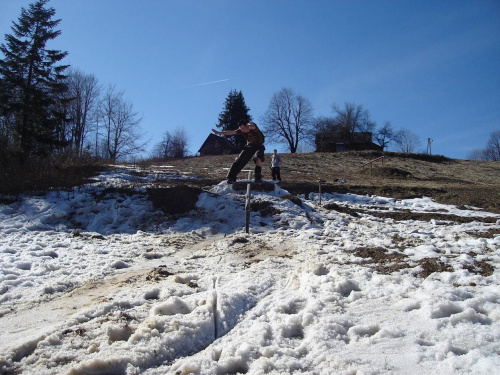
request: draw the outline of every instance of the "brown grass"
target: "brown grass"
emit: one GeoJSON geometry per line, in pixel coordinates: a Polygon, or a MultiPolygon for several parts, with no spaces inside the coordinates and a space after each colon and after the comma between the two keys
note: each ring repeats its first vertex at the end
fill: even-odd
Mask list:
{"type": "Polygon", "coordinates": [[[92,177],[106,169],[103,165],[90,162],[86,159],[64,161],[55,157],[51,158],[35,158],[22,162],[18,159],[12,157],[8,160],[0,160],[0,194],[11,195],[17,195],[23,193],[32,193],[30,194],[42,193],[52,190],[66,190],[89,183],[92,177]]]}
{"type": "MultiPolygon", "coordinates": [[[[326,180],[322,185],[322,192],[352,193],[366,195],[376,195],[397,198],[409,198],[425,196],[431,196],[438,202],[460,206],[468,205],[478,207],[491,212],[500,213],[500,162],[473,161],[461,160],[429,155],[368,152],[348,152],[346,153],[320,153],[282,154],[282,187],[290,192],[291,196],[318,191],[318,179],[326,180]]],[[[236,155],[224,155],[220,156],[192,157],[167,162],[169,173],[182,174],[198,178],[189,180],[158,181],[156,185],[159,190],[149,189],[148,194],[157,207],[172,213],[181,213],[192,206],[201,188],[207,188],[223,180],[236,155]],[[177,197],[173,200],[165,198],[173,194],[177,197]]],[[[99,166],[88,166],[84,165],[52,168],[48,165],[38,167],[42,171],[25,187],[23,181],[13,181],[4,177],[0,189],[0,194],[16,194],[22,192],[44,191],[54,189],[65,189],[88,182],[90,177],[103,169],[99,166]]],[[[144,174],[154,172],[155,168],[144,161],[140,166],[144,174]]],[[[267,167],[271,157],[268,157],[263,170],[264,179],[270,179],[270,171],[267,167]]],[[[246,172],[242,172],[239,177],[247,178],[246,172]]],[[[338,210],[343,207],[328,207],[338,210]]],[[[246,168],[254,167],[250,162],[246,168]]],[[[20,179],[25,178],[21,173],[20,179]]]]}
{"type": "MultiPolygon", "coordinates": [[[[331,192],[365,194],[399,198],[430,196],[439,202],[460,206],[469,205],[481,208],[491,212],[500,213],[500,162],[471,161],[445,158],[441,156],[417,155],[409,155],[394,153],[385,153],[385,158],[366,164],[383,154],[372,152],[348,152],[346,153],[322,153],[282,154],[282,187],[295,195],[318,191],[318,179],[323,179],[322,192],[331,192]]],[[[206,187],[218,183],[224,179],[235,155],[193,157],[165,162],[175,171],[200,177],[199,181],[192,181],[188,184],[206,187]]],[[[270,179],[270,170],[263,167],[263,179],[270,179]]],[[[246,178],[246,173],[242,172],[239,177],[246,178]]],[[[247,169],[254,166],[248,163],[247,169]]],[[[270,158],[265,161],[267,166],[270,158]]]]}

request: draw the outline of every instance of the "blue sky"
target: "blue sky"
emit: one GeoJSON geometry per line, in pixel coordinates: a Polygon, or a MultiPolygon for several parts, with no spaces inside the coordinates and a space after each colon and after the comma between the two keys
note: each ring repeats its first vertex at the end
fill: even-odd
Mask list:
{"type": "MultiPolygon", "coordinates": [[[[51,0],[48,5],[55,8],[62,33],[49,47],[69,51],[66,62],[88,74],[94,74],[103,85],[114,84],[134,106],[143,119],[141,125],[151,148],[160,141],[164,132],[184,128],[188,136],[191,153],[195,154],[216,123],[230,90],[241,91],[256,123],[267,109],[273,94],[286,87],[304,96],[312,103],[315,116],[333,116],[332,104],[353,103],[363,105],[380,128],[387,120],[397,129],[409,129],[422,139],[421,151],[425,151],[428,137],[433,139],[432,152],[454,158],[466,158],[469,151],[485,147],[490,133],[500,129],[500,2],[496,0],[379,0],[112,0],[51,0]]],[[[19,16],[22,7],[28,7],[30,0],[0,0],[0,32],[2,39],[19,16]]],[[[279,151],[286,152],[285,146],[277,146],[279,151]]],[[[267,145],[268,153],[277,145],[267,145]]]]}

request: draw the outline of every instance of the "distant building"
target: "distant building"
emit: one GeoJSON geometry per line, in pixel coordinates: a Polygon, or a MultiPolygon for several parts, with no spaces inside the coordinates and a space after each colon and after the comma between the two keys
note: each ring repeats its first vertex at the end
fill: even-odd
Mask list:
{"type": "Polygon", "coordinates": [[[358,151],[370,150],[379,151],[383,151],[383,147],[372,142],[372,132],[359,132],[351,134],[347,136],[338,132],[328,131],[330,132],[320,132],[316,134],[315,142],[316,146],[316,152],[335,152],[358,151]]]}
{"type": "Polygon", "coordinates": [[[241,151],[231,143],[224,137],[218,136],[211,133],[207,138],[201,147],[198,152],[200,156],[214,155],[235,154],[241,151]]]}

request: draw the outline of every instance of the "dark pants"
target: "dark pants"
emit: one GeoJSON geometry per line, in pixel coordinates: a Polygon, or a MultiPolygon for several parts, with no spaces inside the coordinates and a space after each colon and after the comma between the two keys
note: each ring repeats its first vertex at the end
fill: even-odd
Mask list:
{"type": "Polygon", "coordinates": [[[272,179],[275,180],[281,181],[280,171],[280,167],[272,167],[272,179]]]}
{"type": "MultiPolygon", "coordinates": [[[[238,174],[246,165],[253,157],[255,163],[258,157],[263,163],[265,158],[264,154],[265,148],[263,145],[258,147],[246,145],[238,156],[233,163],[227,175],[227,180],[235,180],[238,174]]],[[[255,179],[261,179],[261,167],[255,167],[255,179]]]]}

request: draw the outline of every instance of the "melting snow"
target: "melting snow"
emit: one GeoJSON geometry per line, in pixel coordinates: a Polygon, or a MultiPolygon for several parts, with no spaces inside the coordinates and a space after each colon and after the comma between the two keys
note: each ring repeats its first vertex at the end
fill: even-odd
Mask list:
{"type": "Polygon", "coordinates": [[[254,202],[267,202],[264,209],[251,213],[251,234],[245,234],[244,195],[223,183],[200,195],[196,210],[174,220],[153,209],[144,189],[157,178],[174,178],[160,170],[141,177],[128,168],[100,175],[95,183],[69,192],[51,192],[44,196],[25,196],[13,203],[0,205],[0,368],[3,373],[57,374],[273,374],[284,373],[323,374],[416,374],[496,373],[500,367],[499,235],[484,235],[500,228],[500,216],[470,207],[466,209],[436,203],[429,198],[403,200],[348,194],[323,194],[321,207],[317,192],[302,197],[302,203],[288,199],[288,193],[278,187],[271,193],[253,193],[254,202]],[[369,213],[403,211],[434,213],[433,220],[398,220],[369,213]],[[325,208],[330,202],[358,211],[358,216],[325,208]],[[362,256],[362,250],[385,251],[387,260],[362,256]],[[457,222],[439,217],[441,213],[471,218],[457,222]],[[423,278],[421,273],[425,263],[440,266],[423,278]],[[109,187],[131,187],[136,193],[124,195],[109,187]]]}

